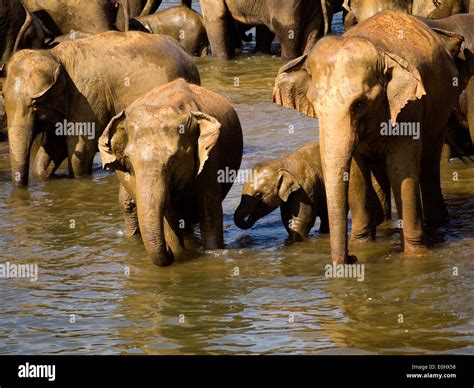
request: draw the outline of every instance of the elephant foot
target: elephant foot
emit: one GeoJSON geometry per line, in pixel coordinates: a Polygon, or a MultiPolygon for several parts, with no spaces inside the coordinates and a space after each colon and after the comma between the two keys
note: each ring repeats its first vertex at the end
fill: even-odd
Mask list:
{"type": "Polygon", "coordinates": [[[306,236],[305,236],[301,233],[294,231],[290,231],[288,239],[289,242],[300,242],[304,240],[306,236]]]}
{"type": "Polygon", "coordinates": [[[354,264],[358,262],[358,260],[356,256],[354,255],[349,255],[346,257],[331,258],[334,265],[347,264],[354,264]]]}
{"type": "Polygon", "coordinates": [[[350,241],[351,243],[358,244],[366,243],[375,240],[375,230],[370,230],[372,231],[364,231],[360,232],[356,231],[352,231],[350,241]]]}
{"type": "Polygon", "coordinates": [[[167,254],[166,258],[159,258],[161,259],[155,258],[153,256],[152,260],[153,264],[154,264],[161,267],[165,267],[171,265],[175,260],[174,254],[170,248],[168,248],[167,251],[168,254],[167,254]]]}
{"type": "Polygon", "coordinates": [[[403,252],[405,256],[412,256],[421,257],[426,256],[430,254],[430,250],[424,245],[405,244],[404,250],[403,252]]]}

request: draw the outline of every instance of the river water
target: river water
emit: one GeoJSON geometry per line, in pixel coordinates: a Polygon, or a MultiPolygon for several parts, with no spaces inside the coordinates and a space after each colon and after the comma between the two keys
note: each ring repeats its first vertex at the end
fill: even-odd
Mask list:
{"type": "MultiPolygon", "coordinates": [[[[419,258],[406,257],[400,253],[399,235],[384,233],[376,242],[350,247],[365,267],[364,282],[353,279],[327,279],[324,266],[329,263],[329,238],[313,232],[307,242],[288,244],[278,211],[261,220],[249,231],[238,230],[231,217],[240,200],[241,184],[235,184],[224,203],[225,251],[203,252],[196,236],[186,240],[189,249],[184,258],[167,268],[156,268],[148,259],[140,238],[126,238],[123,234],[123,223],[117,200],[118,184],[114,175],[100,170],[100,159],[96,157],[94,176],[80,180],[58,179],[43,183],[32,181],[28,190],[13,190],[10,179],[7,143],[0,143],[0,262],[39,264],[38,282],[22,279],[0,279],[0,353],[75,354],[251,354],[274,353],[288,354],[407,353],[473,353],[473,277],[474,163],[451,162],[443,164],[443,187],[450,214],[450,224],[439,232],[439,240],[428,256],[419,258]]],[[[249,168],[256,162],[276,157],[318,138],[318,121],[271,103],[271,93],[280,60],[268,55],[245,55],[233,61],[221,62],[209,58],[197,59],[203,86],[222,94],[234,104],[243,125],[245,146],[242,168],[249,168]]]]}

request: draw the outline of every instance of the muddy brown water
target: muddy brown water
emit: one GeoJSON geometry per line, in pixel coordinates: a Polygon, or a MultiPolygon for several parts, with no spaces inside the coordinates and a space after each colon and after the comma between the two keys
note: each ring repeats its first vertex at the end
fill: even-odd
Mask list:
{"type": "MultiPolygon", "coordinates": [[[[58,179],[43,183],[32,181],[28,190],[12,190],[7,143],[0,143],[0,263],[34,263],[39,265],[38,282],[25,279],[0,279],[0,353],[71,354],[222,354],[229,353],[250,354],[273,353],[291,354],[342,353],[473,353],[473,276],[474,164],[456,161],[443,165],[443,187],[450,214],[450,223],[440,231],[439,240],[428,256],[419,258],[401,255],[398,234],[384,233],[376,242],[350,247],[365,267],[364,282],[353,279],[327,279],[324,266],[329,263],[329,239],[313,231],[308,241],[288,245],[278,211],[261,220],[249,231],[241,231],[233,224],[232,215],[239,202],[242,184],[235,184],[224,203],[226,250],[203,253],[196,235],[187,240],[189,250],[183,259],[166,268],[156,268],[149,260],[139,238],[126,238],[123,234],[123,223],[117,201],[118,184],[114,175],[100,170],[100,161],[97,156],[93,177],[79,180],[58,179]]],[[[280,61],[270,55],[245,56],[233,61],[219,62],[209,58],[197,59],[204,86],[223,94],[234,104],[243,125],[245,142],[243,169],[259,161],[276,157],[318,137],[317,121],[271,103],[271,92],[280,61]]]]}

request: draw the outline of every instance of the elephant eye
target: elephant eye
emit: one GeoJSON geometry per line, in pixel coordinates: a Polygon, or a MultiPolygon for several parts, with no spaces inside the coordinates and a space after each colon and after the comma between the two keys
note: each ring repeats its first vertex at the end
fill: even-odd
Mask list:
{"type": "Polygon", "coordinates": [[[363,113],[366,109],[368,104],[366,99],[364,98],[360,98],[353,102],[353,103],[351,106],[351,113],[355,115],[359,115],[363,113]]]}

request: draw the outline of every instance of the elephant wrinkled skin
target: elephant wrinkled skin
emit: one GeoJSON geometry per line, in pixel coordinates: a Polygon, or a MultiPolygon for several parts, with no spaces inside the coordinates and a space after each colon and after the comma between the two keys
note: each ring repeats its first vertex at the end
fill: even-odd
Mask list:
{"type": "Polygon", "coordinates": [[[402,239],[405,252],[420,254],[425,252],[425,238],[423,230],[423,215],[427,224],[433,228],[443,223],[447,215],[440,185],[440,157],[448,120],[462,90],[452,80],[460,76],[454,58],[458,56],[463,40],[462,36],[441,31],[435,32],[416,18],[401,12],[385,11],[357,25],[340,37],[329,37],[321,39],[309,54],[304,65],[305,56],[294,62],[298,71],[306,71],[311,80],[308,89],[296,91],[300,99],[306,96],[320,122],[321,155],[328,203],[332,260],[336,263],[349,262],[347,239],[348,184],[343,178],[346,172],[356,168],[361,179],[370,180],[370,163],[385,169],[394,194],[400,220],[403,220],[402,239]],[[399,33],[399,25],[403,25],[403,34],[399,33]]]}
{"type": "Polygon", "coordinates": [[[28,185],[30,148],[33,141],[41,131],[43,139],[35,161],[34,175],[41,178],[49,178],[64,159],[68,158],[70,176],[79,177],[91,173],[93,159],[97,149],[97,141],[110,119],[137,98],[154,87],[183,76],[191,82],[200,83],[199,73],[191,58],[176,41],[166,36],[146,34],[136,31],[125,33],[111,31],[87,38],[65,42],[50,50],[23,50],[15,54],[9,63],[3,91],[7,116],[12,178],[16,186],[28,185]]]}
{"type": "Polygon", "coordinates": [[[45,46],[45,38],[50,35],[47,30],[39,20],[25,8],[21,0],[0,0],[0,69],[2,69],[13,53],[21,49],[28,48],[41,48],[45,46]]]}
{"type": "Polygon", "coordinates": [[[241,201],[234,214],[235,224],[242,229],[247,229],[253,226],[258,220],[280,207],[282,221],[291,239],[297,241],[306,237],[315,223],[316,217],[321,218],[320,233],[328,233],[329,231],[324,183],[322,173],[318,142],[312,142],[289,154],[285,155],[278,159],[259,163],[252,168],[251,179],[244,183],[241,201]]]}
{"type": "Polygon", "coordinates": [[[283,60],[290,60],[304,53],[306,49],[313,46],[317,38],[323,35],[325,26],[322,4],[326,5],[326,0],[317,1],[309,0],[263,0],[256,3],[252,0],[200,0],[205,24],[213,55],[222,58],[230,58],[234,56],[232,40],[232,18],[246,25],[265,25],[275,34],[281,45],[281,56],[283,60]]]}
{"type": "Polygon", "coordinates": [[[158,87],[141,97],[112,119],[98,142],[104,169],[115,169],[120,182],[119,200],[124,210],[127,236],[140,233],[148,254],[156,265],[165,266],[172,263],[175,255],[184,247],[182,231],[199,222],[204,249],[223,249],[223,219],[222,202],[232,185],[231,181],[219,181],[219,172],[239,169],[242,157],[243,143],[241,126],[235,111],[226,99],[201,87],[186,83],[182,78],[158,87]]]}
{"type": "Polygon", "coordinates": [[[421,16],[431,19],[438,19],[445,18],[451,15],[464,12],[468,12],[469,6],[462,0],[445,0],[441,1],[427,0],[345,0],[344,7],[348,12],[344,22],[346,31],[352,26],[365,20],[380,12],[388,10],[400,11],[417,16],[421,16]]]}

